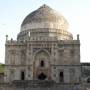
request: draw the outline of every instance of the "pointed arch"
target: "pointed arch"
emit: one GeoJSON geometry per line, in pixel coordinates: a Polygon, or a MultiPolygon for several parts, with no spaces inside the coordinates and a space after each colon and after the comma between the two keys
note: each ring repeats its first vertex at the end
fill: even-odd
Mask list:
{"type": "Polygon", "coordinates": [[[37,79],[46,79],[47,76],[47,79],[50,75],[49,72],[51,71],[50,66],[50,54],[47,50],[43,49],[40,49],[34,53],[33,61],[34,59],[33,64],[34,71],[33,76],[33,77],[37,79]],[[41,74],[42,73],[44,74],[41,74]],[[39,76],[38,77],[38,75],[39,75],[39,76]]]}
{"type": "Polygon", "coordinates": [[[43,49],[41,49],[37,50],[34,54],[34,58],[36,54],[42,52],[48,53],[47,54],[49,57],[50,55],[50,54],[47,50],[43,49]]]}

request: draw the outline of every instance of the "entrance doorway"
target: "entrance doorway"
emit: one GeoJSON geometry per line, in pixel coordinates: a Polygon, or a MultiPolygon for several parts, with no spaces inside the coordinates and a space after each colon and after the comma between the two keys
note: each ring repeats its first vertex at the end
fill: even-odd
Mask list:
{"type": "Polygon", "coordinates": [[[21,80],[25,80],[25,72],[23,71],[21,71],[21,80]]]}
{"type": "Polygon", "coordinates": [[[42,73],[38,75],[38,79],[40,80],[44,80],[48,77],[43,73],[42,73]]]}
{"type": "Polygon", "coordinates": [[[60,82],[64,82],[64,76],[62,70],[60,73],[60,77],[58,78],[60,78],[60,82]]]}

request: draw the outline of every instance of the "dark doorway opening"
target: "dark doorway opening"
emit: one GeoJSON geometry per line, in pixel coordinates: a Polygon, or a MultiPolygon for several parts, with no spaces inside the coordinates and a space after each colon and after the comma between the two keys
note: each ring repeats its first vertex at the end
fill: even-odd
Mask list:
{"type": "Polygon", "coordinates": [[[43,73],[42,73],[38,75],[38,79],[40,80],[44,80],[48,77],[43,73]]]}
{"type": "Polygon", "coordinates": [[[64,77],[63,72],[60,72],[60,82],[64,82],[64,77]]]}
{"type": "Polygon", "coordinates": [[[21,80],[25,80],[25,72],[23,71],[21,71],[21,80]]]}

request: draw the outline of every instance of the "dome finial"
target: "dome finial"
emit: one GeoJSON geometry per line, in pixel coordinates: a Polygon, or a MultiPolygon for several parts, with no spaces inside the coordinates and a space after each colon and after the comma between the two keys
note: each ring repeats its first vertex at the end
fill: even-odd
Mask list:
{"type": "Polygon", "coordinates": [[[44,4],[39,8],[43,8],[50,7],[48,6],[45,4],[44,4]]]}
{"type": "Polygon", "coordinates": [[[44,4],[43,7],[46,7],[48,5],[44,4]]]}

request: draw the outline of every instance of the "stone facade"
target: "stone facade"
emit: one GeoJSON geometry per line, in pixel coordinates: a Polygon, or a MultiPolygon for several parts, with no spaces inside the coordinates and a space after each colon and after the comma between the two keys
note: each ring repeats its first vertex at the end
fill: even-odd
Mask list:
{"type": "Polygon", "coordinates": [[[47,90],[56,90],[54,89],[60,90],[60,88],[63,90],[69,89],[68,90],[74,89],[76,90],[78,86],[78,90],[82,90],[82,69],[80,61],[80,44],[79,35],[77,35],[77,40],[75,40],[73,39],[73,35],[67,30],[68,28],[68,23],[64,17],[56,12],[56,11],[45,5],[44,5],[38,9],[27,16],[24,20],[21,26],[21,30],[17,37],[17,40],[12,40],[14,39],[8,40],[8,37],[6,37],[5,52],[5,82],[4,86],[9,89],[3,89],[6,90],[22,90],[21,87],[25,90],[38,90],[42,89],[47,90]],[[27,87],[28,88],[24,88],[25,84],[27,87]],[[44,85],[46,85],[44,88],[41,87],[44,85]],[[18,88],[18,84],[20,88],[18,88]],[[47,84],[48,82],[49,86],[47,84]],[[34,85],[34,89],[33,88],[34,85]]]}
{"type": "MultiPolygon", "coordinates": [[[[7,51],[6,58],[6,72],[5,72],[7,77],[5,78],[5,82],[6,81],[21,80],[21,73],[23,72],[25,75],[25,80],[34,80],[32,79],[38,80],[38,76],[40,73],[44,73],[47,77],[46,80],[55,80],[56,82],[60,82],[58,81],[60,77],[60,73],[61,71],[64,75],[64,82],[68,82],[69,83],[71,79],[69,79],[73,77],[74,74],[76,76],[75,79],[77,81],[79,80],[80,76],[80,70],[81,72],[80,65],[80,52],[79,48],[80,44],[79,45],[79,40],[58,41],[52,40],[53,41],[45,40],[46,41],[40,40],[34,40],[30,41],[30,40],[24,42],[20,41],[15,41],[11,40],[13,41],[7,41],[6,46],[6,53],[7,51]],[[44,66],[41,65],[43,62],[44,66]],[[77,73],[78,71],[78,75],[77,73]],[[76,75],[75,74],[76,72],[76,75]]],[[[73,82],[75,82],[74,80],[73,82]]]]}

